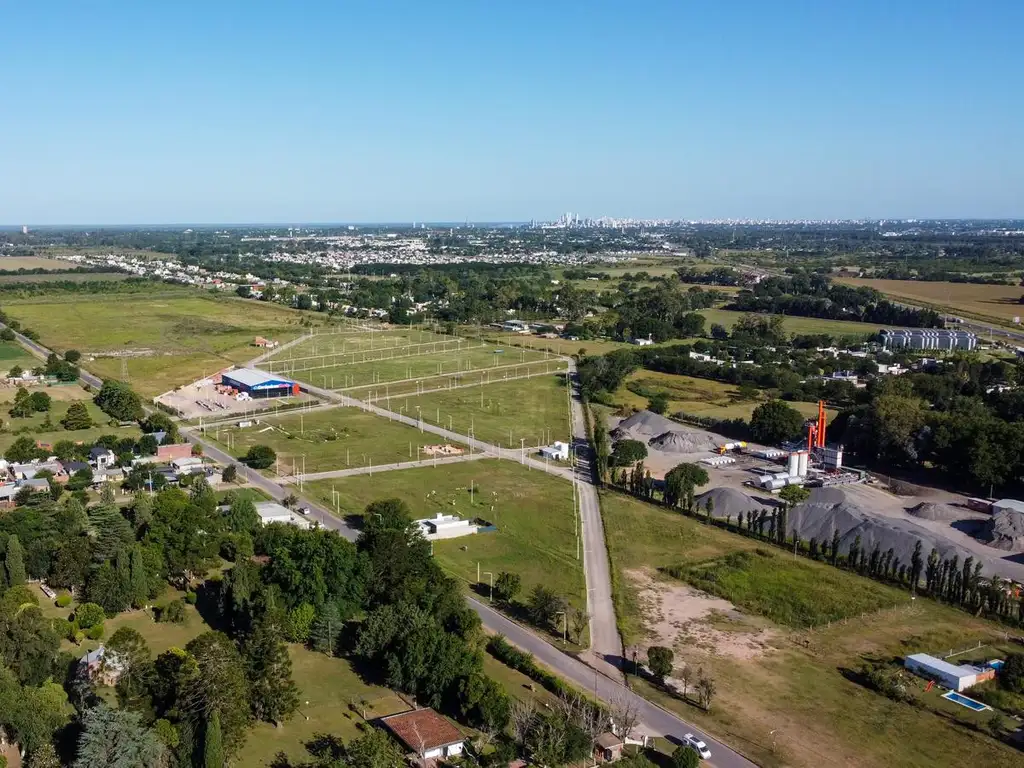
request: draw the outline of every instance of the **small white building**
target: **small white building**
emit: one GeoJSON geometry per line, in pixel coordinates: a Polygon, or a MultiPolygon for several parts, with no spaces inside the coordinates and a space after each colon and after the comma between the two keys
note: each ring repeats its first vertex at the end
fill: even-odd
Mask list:
{"type": "Polygon", "coordinates": [[[263,526],[273,523],[280,523],[292,525],[302,528],[310,528],[310,522],[277,502],[268,502],[255,503],[255,507],[263,526]]]}
{"type": "Polygon", "coordinates": [[[549,460],[564,461],[568,461],[569,457],[570,447],[568,443],[560,441],[556,441],[550,446],[543,446],[540,450],[541,456],[549,460]]]}
{"type": "Polygon", "coordinates": [[[653,345],[653,341],[651,337],[645,338],[636,337],[632,341],[632,343],[637,346],[648,346],[653,345]]]}
{"type": "Polygon", "coordinates": [[[906,657],[904,666],[908,670],[921,677],[935,682],[943,687],[960,692],[976,684],[979,680],[979,675],[990,677],[985,671],[969,665],[955,665],[927,654],[919,653],[906,657]]]}
{"type": "Polygon", "coordinates": [[[189,474],[200,470],[203,466],[204,460],[200,457],[189,456],[172,460],[171,463],[172,468],[180,475],[189,474]]]}
{"type": "Polygon", "coordinates": [[[433,518],[427,518],[414,521],[427,540],[435,540],[455,538],[476,533],[478,528],[469,521],[454,515],[446,515],[439,513],[433,518]]]}
{"type": "Polygon", "coordinates": [[[427,760],[441,762],[462,754],[465,742],[465,738],[457,728],[433,709],[423,708],[383,718],[381,722],[410,753],[414,754],[420,765],[425,765],[427,760]]]}

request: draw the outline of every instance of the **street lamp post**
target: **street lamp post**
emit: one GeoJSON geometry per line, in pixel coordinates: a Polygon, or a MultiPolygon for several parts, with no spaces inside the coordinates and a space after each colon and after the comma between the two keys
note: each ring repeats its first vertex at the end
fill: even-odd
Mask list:
{"type": "Polygon", "coordinates": [[[493,573],[489,572],[484,572],[484,575],[488,575],[490,577],[489,582],[490,586],[489,597],[489,602],[493,603],[493,588],[494,582],[493,573]]]}
{"type": "Polygon", "coordinates": [[[567,615],[565,611],[559,611],[554,615],[562,615],[563,619],[563,646],[567,645],[566,644],[567,624],[567,615]]]}

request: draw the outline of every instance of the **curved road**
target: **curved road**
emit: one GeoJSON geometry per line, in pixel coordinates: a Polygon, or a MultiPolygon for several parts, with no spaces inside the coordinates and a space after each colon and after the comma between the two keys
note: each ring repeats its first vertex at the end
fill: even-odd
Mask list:
{"type": "MultiPolygon", "coordinates": [[[[582,407],[576,397],[572,397],[572,422],[575,452],[581,461],[573,468],[553,468],[518,451],[502,448],[394,413],[330,391],[310,386],[309,390],[329,401],[356,407],[471,446],[481,452],[512,460],[574,481],[579,495],[584,541],[584,564],[588,593],[588,606],[594,666],[588,666],[561,651],[534,633],[471,597],[466,598],[488,631],[504,635],[510,642],[534,655],[536,659],[581,689],[591,691],[599,700],[609,703],[628,701],[636,707],[643,730],[651,735],[662,735],[678,743],[684,734],[692,733],[703,739],[713,752],[709,765],[721,768],[752,768],[755,764],[733,750],[685,722],[676,715],[637,695],[622,683],[618,666],[621,662],[622,645],[617,631],[611,593],[610,571],[604,539],[597,493],[591,481],[589,446],[582,407]]],[[[235,464],[244,478],[272,498],[281,501],[292,492],[257,472],[237,464],[236,459],[189,428],[181,432],[188,441],[202,447],[204,455],[224,465],[235,464]]],[[[354,542],[359,532],[318,503],[303,497],[312,519],[354,542]]],[[[16,341],[44,361],[52,351],[15,331],[16,341]]],[[[81,380],[96,388],[102,387],[102,379],[80,369],[81,380]]],[[[575,380],[575,364],[569,361],[570,376],[575,380]]]]}

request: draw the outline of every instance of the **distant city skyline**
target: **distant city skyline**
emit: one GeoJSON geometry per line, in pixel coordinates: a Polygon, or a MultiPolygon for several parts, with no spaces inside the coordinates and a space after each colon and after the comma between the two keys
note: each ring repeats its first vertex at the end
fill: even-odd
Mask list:
{"type": "Polygon", "coordinates": [[[12,226],[217,224],[255,222],[547,221],[567,210],[632,219],[725,220],[1003,219],[1024,216],[1023,102],[1016,98],[1024,54],[1017,37],[1024,23],[1024,3],[994,0],[980,9],[965,3],[864,1],[856,4],[780,4],[735,0],[709,5],[656,0],[628,10],[612,0],[487,4],[457,0],[432,5],[404,0],[343,4],[309,1],[297,9],[278,4],[141,4],[115,0],[97,7],[59,0],[5,8],[6,40],[0,55],[0,92],[6,108],[0,127],[0,221],[12,226]]]}

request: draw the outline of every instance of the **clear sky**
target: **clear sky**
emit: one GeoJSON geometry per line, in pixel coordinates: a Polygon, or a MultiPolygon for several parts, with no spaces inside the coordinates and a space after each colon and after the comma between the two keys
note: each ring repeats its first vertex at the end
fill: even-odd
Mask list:
{"type": "Polygon", "coordinates": [[[587,215],[697,218],[1024,217],[1024,3],[1019,0],[777,0],[459,0],[131,1],[5,2],[0,17],[0,224],[62,224],[507,220],[550,219],[567,210],[587,215]]]}

